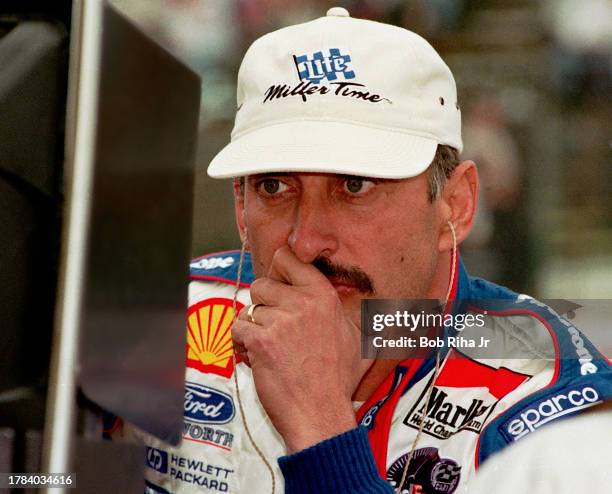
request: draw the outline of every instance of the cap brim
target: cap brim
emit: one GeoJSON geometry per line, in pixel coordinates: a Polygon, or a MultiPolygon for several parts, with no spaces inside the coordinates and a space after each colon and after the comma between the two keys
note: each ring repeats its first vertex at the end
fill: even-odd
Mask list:
{"type": "Polygon", "coordinates": [[[215,178],[225,178],[272,172],[319,172],[394,179],[413,177],[423,172],[432,162],[438,143],[434,138],[413,135],[394,131],[342,122],[301,120],[270,125],[254,130],[235,139],[217,154],[208,167],[208,174],[215,178]]]}

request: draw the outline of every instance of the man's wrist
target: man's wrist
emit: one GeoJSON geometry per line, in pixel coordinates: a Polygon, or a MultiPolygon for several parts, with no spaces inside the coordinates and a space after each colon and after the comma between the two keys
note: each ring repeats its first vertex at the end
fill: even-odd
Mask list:
{"type": "Polygon", "coordinates": [[[349,407],[340,411],[332,416],[317,415],[315,419],[301,421],[298,425],[289,428],[287,433],[283,435],[287,453],[290,454],[303,450],[332,437],[337,436],[357,427],[356,421],[352,407],[349,407]]]}

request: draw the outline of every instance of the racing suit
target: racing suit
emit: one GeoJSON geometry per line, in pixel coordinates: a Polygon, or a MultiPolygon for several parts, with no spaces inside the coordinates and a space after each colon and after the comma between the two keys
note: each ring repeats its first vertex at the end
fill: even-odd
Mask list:
{"type": "MultiPolygon", "coordinates": [[[[183,441],[179,447],[171,447],[125,424],[125,435],[136,435],[147,444],[145,493],[270,493],[272,478],[246,438],[237,402],[233,374],[237,373],[240,394],[249,427],[255,440],[274,469],[276,492],[390,492],[399,484],[407,458],[421,421],[426,421],[401,492],[430,494],[458,492],[471,479],[479,465],[492,455],[551,422],[607,400],[612,394],[612,371],[608,360],[566,319],[538,301],[469,275],[460,261],[456,271],[451,298],[456,301],[470,300],[470,307],[455,302],[453,310],[484,314],[486,332],[503,341],[506,348],[521,346],[521,359],[508,352],[508,358],[485,359],[449,348],[442,349],[442,364],[433,384],[434,360],[430,358],[403,360],[356,412],[358,428],[286,457],[283,440],[271,424],[256,395],[250,368],[244,365],[233,366],[230,327],[233,315],[232,304],[239,261],[238,250],[211,254],[192,261],[187,324],[186,374],[183,441]],[[428,386],[433,386],[429,403],[425,403],[428,386]]],[[[253,278],[248,252],[237,298],[237,310],[250,303],[248,287],[253,278]]]]}

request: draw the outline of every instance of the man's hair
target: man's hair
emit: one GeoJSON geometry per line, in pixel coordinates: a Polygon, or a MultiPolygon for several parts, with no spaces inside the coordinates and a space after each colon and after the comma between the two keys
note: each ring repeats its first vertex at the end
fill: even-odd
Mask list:
{"type": "Polygon", "coordinates": [[[429,198],[432,203],[440,196],[448,179],[459,163],[459,154],[456,148],[446,145],[438,145],[434,158],[429,168],[429,198]]]}
{"type": "MultiPolygon", "coordinates": [[[[447,180],[459,163],[459,152],[454,148],[447,145],[438,145],[436,151],[434,158],[429,168],[429,198],[432,203],[439,197],[444,187],[447,180]]],[[[244,190],[245,176],[242,176],[237,179],[242,193],[244,190]]]]}

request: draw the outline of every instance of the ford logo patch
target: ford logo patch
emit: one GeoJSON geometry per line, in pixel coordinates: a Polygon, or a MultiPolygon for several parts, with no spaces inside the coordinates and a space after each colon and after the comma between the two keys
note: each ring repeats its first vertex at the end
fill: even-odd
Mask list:
{"type": "Polygon", "coordinates": [[[231,421],[235,413],[234,405],[230,396],[224,393],[203,385],[187,382],[184,403],[184,414],[185,418],[198,423],[213,423],[222,424],[231,421]]]}

